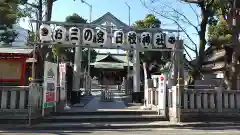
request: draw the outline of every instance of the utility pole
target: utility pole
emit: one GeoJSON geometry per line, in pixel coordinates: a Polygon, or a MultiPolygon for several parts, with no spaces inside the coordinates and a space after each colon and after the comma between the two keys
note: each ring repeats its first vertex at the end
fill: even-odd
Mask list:
{"type": "Polygon", "coordinates": [[[128,17],[129,25],[130,27],[131,17],[131,8],[126,1],[125,3],[128,8],[128,15],[129,19],[128,17]]]}
{"type": "MultiPolygon", "coordinates": [[[[87,77],[85,81],[87,82],[87,84],[85,90],[85,91],[88,96],[91,92],[90,83],[91,82],[90,78],[91,80],[90,75],[90,66],[91,60],[90,62],[91,58],[91,50],[92,49],[88,48],[88,64],[87,71],[88,69],[87,73],[87,77]]],[[[89,13],[89,23],[91,23],[92,19],[92,5],[91,5],[85,1],[83,0],[81,0],[81,2],[87,5],[87,7],[88,5],[90,10],[89,13]]]]}
{"type": "MultiPolygon", "coordinates": [[[[82,56],[82,48],[80,47],[75,47],[75,52],[74,61],[73,76],[73,86],[72,84],[73,88],[72,91],[76,92],[76,93],[72,95],[74,95],[79,91],[81,87],[80,84],[81,76],[81,72],[82,56]]],[[[77,95],[76,97],[78,97],[77,95]]],[[[74,100],[76,100],[75,98],[74,100]]]]}
{"type": "MultiPolygon", "coordinates": [[[[126,88],[128,92],[130,88],[129,89],[130,84],[129,86],[130,77],[129,72],[130,74],[130,61],[129,63],[130,59],[129,57],[130,51],[130,50],[127,51],[127,56],[128,60],[127,63],[128,61],[127,66],[127,78],[126,82],[127,80],[126,86],[127,84],[126,88]]],[[[131,8],[126,1],[125,3],[128,8],[128,15],[129,19],[128,17],[129,24],[128,24],[130,28],[131,17],[131,13],[130,15],[131,9],[131,8]]]]}

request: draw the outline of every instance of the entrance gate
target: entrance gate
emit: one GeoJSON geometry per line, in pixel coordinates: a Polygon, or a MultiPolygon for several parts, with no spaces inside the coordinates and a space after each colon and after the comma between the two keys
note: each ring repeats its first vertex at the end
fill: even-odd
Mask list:
{"type": "MultiPolygon", "coordinates": [[[[85,24],[72,23],[58,22],[46,22],[35,20],[31,21],[42,24],[39,31],[40,35],[40,41],[30,43],[33,44],[35,49],[37,45],[59,45],[61,42],[61,46],[68,47],[75,47],[76,49],[75,55],[74,72],[74,82],[73,86],[76,91],[80,90],[79,85],[80,81],[81,61],[81,48],[108,49],[134,50],[135,71],[134,72],[134,87],[140,88],[140,81],[139,77],[140,67],[139,52],[149,51],[170,52],[174,54],[178,54],[179,58],[174,60],[173,64],[180,66],[179,62],[182,55],[183,49],[179,49],[178,45],[181,46],[180,42],[177,41],[173,43],[172,41],[175,41],[175,37],[167,36],[167,34],[162,31],[173,32],[178,32],[178,30],[169,30],[158,28],[141,29],[137,29],[130,27],[123,27],[117,28],[118,30],[113,29],[113,26],[109,25],[101,26],[103,25],[85,24]],[[68,32],[69,38],[67,40],[67,29],[61,26],[66,26],[71,27],[68,32]],[[59,25],[52,30],[50,26],[51,24],[55,25],[59,25]],[[168,46],[168,44],[172,44],[172,46],[168,46]],[[171,41],[168,39],[172,38],[171,41]],[[176,60],[178,63],[177,65],[176,60]]],[[[159,114],[165,115],[166,107],[166,80],[162,80],[165,76],[153,76],[154,80],[154,84],[155,88],[150,89],[145,89],[145,103],[146,106],[153,105],[159,110],[159,114]],[[157,96],[153,98],[154,92],[157,96]]],[[[178,73],[181,68],[176,68],[177,66],[173,67],[178,73]]],[[[85,89],[87,94],[91,89],[85,89]]],[[[90,84],[88,80],[87,82],[88,86],[90,84]]],[[[177,77],[175,73],[175,80],[177,77]]],[[[107,93],[102,92],[103,95],[107,93]]]]}

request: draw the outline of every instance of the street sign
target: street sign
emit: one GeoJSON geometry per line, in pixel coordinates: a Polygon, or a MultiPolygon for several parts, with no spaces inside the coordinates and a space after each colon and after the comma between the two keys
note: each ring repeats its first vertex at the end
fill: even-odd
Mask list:
{"type": "Polygon", "coordinates": [[[164,81],[164,76],[160,76],[160,80],[163,81],[164,81]]]}
{"type": "Polygon", "coordinates": [[[64,63],[63,63],[59,64],[59,66],[60,72],[65,73],[66,73],[66,64],[64,63]]]}
{"type": "Polygon", "coordinates": [[[56,101],[55,98],[55,92],[53,91],[50,91],[46,92],[46,102],[55,102],[56,101]]]}
{"type": "Polygon", "coordinates": [[[57,90],[56,88],[57,84],[57,64],[45,61],[44,68],[45,69],[44,72],[44,90],[43,107],[46,108],[55,107],[56,103],[56,98],[57,100],[56,96],[57,90]]]}
{"type": "Polygon", "coordinates": [[[59,70],[60,68],[59,72],[60,86],[60,99],[61,101],[66,100],[66,94],[67,96],[66,91],[66,63],[62,63],[60,64],[59,65],[59,70]]]}
{"type": "Polygon", "coordinates": [[[54,107],[55,103],[56,102],[44,102],[43,107],[46,108],[54,107]]]}

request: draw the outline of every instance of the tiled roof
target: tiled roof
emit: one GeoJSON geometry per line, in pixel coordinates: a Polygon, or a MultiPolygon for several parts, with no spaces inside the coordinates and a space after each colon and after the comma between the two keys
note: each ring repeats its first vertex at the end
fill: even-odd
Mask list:
{"type": "MultiPolygon", "coordinates": [[[[99,54],[96,56],[96,60],[95,60],[96,62],[90,64],[96,68],[107,68],[118,69],[122,69],[126,66],[128,66],[128,59],[126,55],[122,54],[99,54]],[[101,61],[108,57],[109,57],[109,56],[116,60],[121,62],[122,63],[112,62],[99,62],[101,61]]],[[[130,60],[129,62],[129,66],[133,66],[133,64],[130,60]]]]}
{"type": "MultiPolygon", "coordinates": [[[[117,60],[122,61],[126,63],[128,62],[128,59],[126,55],[122,54],[98,54],[96,58],[96,62],[100,61],[104,59],[110,55],[112,55],[110,56],[114,58],[115,59],[119,59],[117,60]]],[[[130,63],[132,63],[131,60],[130,63]]]]}
{"type": "MultiPolygon", "coordinates": [[[[128,66],[127,63],[120,63],[106,62],[94,62],[96,63],[92,63],[90,64],[96,68],[101,68],[116,69],[122,69],[127,66],[128,66]]],[[[129,66],[133,66],[131,63],[129,66]]]]}
{"type": "Polygon", "coordinates": [[[122,26],[123,27],[130,27],[128,25],[124,23],[109,12],[108,12],[99,18],[93,21],[92,24],[104,23],[106,20],[106,18],[110,19],[112,22],[113,23],[116,25],[118,24],[122,26]]]}

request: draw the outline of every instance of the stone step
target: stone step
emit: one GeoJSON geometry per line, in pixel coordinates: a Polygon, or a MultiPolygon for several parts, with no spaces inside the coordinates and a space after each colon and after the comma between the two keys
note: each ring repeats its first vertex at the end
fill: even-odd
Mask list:
{"type": "Polygon", "coordinates": [[[203,130],[217,130],[236,129],[240,129],[240,122],[219,122],[221,121],[215,122],[202,122],[180,123],[175,123],[167,121],[156,121],[152,122],[95,122],[73,123],[46,123],[36,124],[29,127],[27,124],[0,124],[0,129],[5,133],[4,131],[9,132],[16,133],[20,133],[24,134],[29,133],[33,133],[33,131],[39,133],[49,133],[49,132],[57,134],[59,132],[64,132],[64,134],[68,134],[80,133],[78,132],[84,133],[84,131],[103,130],[108,130],[110,131],[115,130],[119,130],[120,134],[122,132],[121,131],[130,129],[133,130],[150,130],[154,128],[158,128],[160,130],[166,130],[163,128],[171,128],[186,129],[190,130],[193,129],[200,128],[203,130]]]}
{"type": "MultiPolygon", "coordinates": [[[[167,121],[156,121],[152,122],[92,122],[74,123],[43,123],[35,125],[34,125],[29,129],[34,130],[66,130],[77,130],[98,129],[130,129],[149,128],[161,128],[166,127],[173,126],[172,124],[170,125],[171,124],[167,121]]],[[[175,126],[177,126],[176,124],[175,126]]]]}
{"type": "Polygon", "coordinates": [[[86,111],[82,111],[84,110],[80,111],[79,110],[77,111],[69,110],[69,111],[67,110],[63,112],[58,112],[53,115],[57,116],[68,116],[85,115],[93,115],[91,116],[98,115],[124,115],[122,114],[127,115],[157,115],[158,113],[157,111],[153,110],[148,110],[132,109],[98,109],[98,111],[91,111],[93,112],[86,111]]]}
{"type": "MultiPolygon", "coordinates": [[[[19,114],[12,115],[4,115],[0,116],[0,124],[27,124],[29,119],[29,114],[27,113],[25,114],[17,115],[19,114]]],[[[31,118],[33,121],[41,119],[41,115],[39,114],[32,114],[31,118]]]]}
{"type": "Polygon", "coordinates": [[[43,123],[71,123],[88,122],[139,122],[146,121],[144,122],[157,121],[165,121],[167,120],[166,117],[157,115],[87,115],[81,116],[81,115],[79,116],[53,116],[47,117],[42,120],[43,123]]]}

